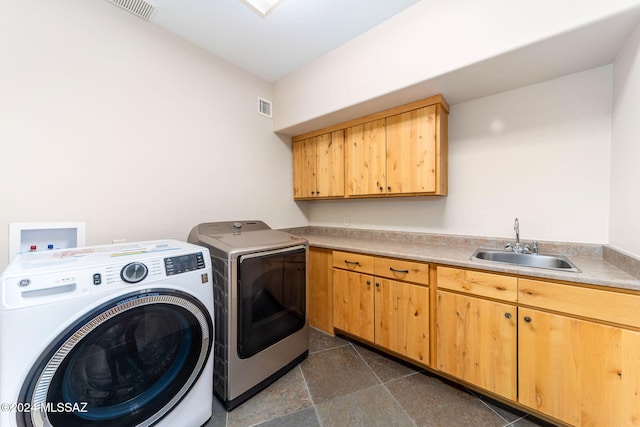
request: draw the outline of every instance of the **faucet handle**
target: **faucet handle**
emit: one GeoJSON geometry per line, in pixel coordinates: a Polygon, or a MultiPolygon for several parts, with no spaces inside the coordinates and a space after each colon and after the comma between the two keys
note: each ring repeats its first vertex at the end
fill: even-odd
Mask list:
{"type": "Polygon", "coordinates": [[[533,247],[531,248],[531,252],[534,254],[538,254],[539,249],[538,248],[538,243],[537,241],[533,241],[533,247]]]}
{"type": "Polygon", "coordinates": [[[507,243],[504,248],[505,250],[509,250],[513,251],[513,245],[512,247],[511,243],[507,243]]]}

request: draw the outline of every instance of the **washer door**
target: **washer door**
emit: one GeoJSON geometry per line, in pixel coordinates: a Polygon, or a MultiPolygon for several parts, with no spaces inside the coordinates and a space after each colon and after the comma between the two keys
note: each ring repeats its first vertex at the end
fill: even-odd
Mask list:
{"type": "Polygon", "coordinates": [[[58,427],[95,426],[124,427],[152,425],[170,411],[185,395],[196,381],[203,369],[209,356],[211,345],[212,321],[207,309],[191,295],[179,291],[163,290],[149,290],[119,297],[91,312],[56,339],[30,372],[22,388],[21,399],[28,411],[18,414],[18,425],[32,427],[51,426],[58,427]]]}

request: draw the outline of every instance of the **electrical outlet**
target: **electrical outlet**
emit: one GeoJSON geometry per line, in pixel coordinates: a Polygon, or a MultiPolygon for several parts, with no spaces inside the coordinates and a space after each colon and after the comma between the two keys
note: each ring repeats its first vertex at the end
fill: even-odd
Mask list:
{"type": "Polygon", "coordinates": [[[112,242],[113,244],[117,244],[126,243],[127,241],[127,239],[126,238],[122,238],[120,239],[113,239],[112,242]]]}
{"type": "Polygon", "coordinates": [[[344,225],[346,226],[350,225],[350,216],[344,216],[344,225]]]}

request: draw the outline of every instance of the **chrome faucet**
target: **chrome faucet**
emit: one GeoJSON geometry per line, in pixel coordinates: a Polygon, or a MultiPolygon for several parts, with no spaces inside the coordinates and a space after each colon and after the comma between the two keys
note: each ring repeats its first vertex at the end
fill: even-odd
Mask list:
{"type": "Polygon", "coordinates": [[[508,242],[505,246],[505,250],[509,250],[516,253],[534,254],[538,254],[538,242],[536,241],[533,242],[533,249],[529,244],[521,245],[520,240],[519,221],[517,217],[514,222],[514,230],[516,235],[516,239],[515,246],[508,242]]]}

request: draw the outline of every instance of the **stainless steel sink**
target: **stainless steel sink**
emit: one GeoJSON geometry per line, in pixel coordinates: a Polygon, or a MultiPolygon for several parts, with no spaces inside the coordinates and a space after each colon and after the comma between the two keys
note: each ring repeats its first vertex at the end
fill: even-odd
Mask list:
{"type": "Polygon", "coordinates": [[[500,250],[490,249],[477,249],[470,259],[477,261],[491,261],[505,263],[527,267],[541,268],[572,272],[581,272],[569,259],[563,256],[559,255],[526,254],[500,250]]]}

